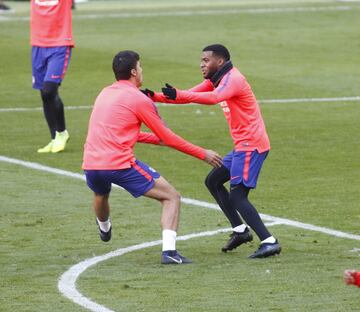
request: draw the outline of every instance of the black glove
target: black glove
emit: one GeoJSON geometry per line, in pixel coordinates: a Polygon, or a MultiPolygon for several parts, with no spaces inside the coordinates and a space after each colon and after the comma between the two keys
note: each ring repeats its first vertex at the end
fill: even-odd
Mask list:
{"type": "Polygon", "coordinates": [[[162,92],[165,96],[166,98],[171,100],[175,100],[177,95],[176,89],[172,86],[170,84],[166,83],[165,86],[167,87],[162,88],[162,92]]]}
{"type": "Polygon", "coordinates": [[[142,90],[144,89],[140,89],[141,92],[148,97],[152,98],[154,95],[154,91],[151,90],[146,88],[147,89],[142,90]]]}

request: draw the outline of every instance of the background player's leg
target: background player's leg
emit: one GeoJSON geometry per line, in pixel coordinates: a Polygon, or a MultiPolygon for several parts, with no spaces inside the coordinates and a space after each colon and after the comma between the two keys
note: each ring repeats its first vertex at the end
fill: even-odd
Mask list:
{"type": "Polygon", "coordinates": [[[66,144],[69,139],[69,135],[66,129],[65,124],[64,106],[62,101],[58,93],[58,87],[57,90],[56,95],[54,98],[53,103],[56,125],[56,133],[55,138],[52,149],[52,153],[56,153],[64,150],[66,146],[66,144]]]}
{"type": "Polygon", "coordinates": [[[54,107],[55,106],[51,105],[54,91],[50,87],[50,90],[44,83],[44,79],[46,75],[47,67],[47,61],[46,48],[38,47],[32,46],[32,80],[33,88],[39,90],[41,96],[43,107],[44,116],[48,126],[51,136],[51,140],[48,144],[41,148],[37,150],[40,153],[50,153],[52,150],[52,146],[55,138],[56,128],[56,123],[54,107]]]}
{"type": "Polygon", "coordinates": [[[56,99],[57,95],[58,85],[57,83],[49,82],[44,82],[43,87],[40,91],[43,104],[44,115],[48,125],[51,134],[51,138],[55,140],[55,134],[57,129],[56,106],[56,99]]]}
{"type": "Polygon", "coordinates": [[[62,101],[58,93],[59,84],[57,83],[45,81],[43,85],[43,90],[42,88],[41,93],[45,110],[45,108],[48,116],[49,114],[49,119],[48,124],[51,123],[51,130],[52,138],[55,138],[55,131],[59,132],[63,132],[66,128],[65,123],[64,106],[62,101]]]}
{"type": "Polygon", "coordinates": [[[56,131],[61,132],[65,131],[66,130],[65,119],[64,109],[64,105],[58,93],[57,94],[57,95],[54,102],[55,111],[56,121],[56,131]]]}
{"type": "Polygon", "coordinates": [[[53,145],[55,140],[57,127],[56,108],[56,103],[55,105],[57,94],[58,84],[51,82],[44,82],[43,87],[40,91],[41,96],[43,104],[43,110],[44,114],[51,136],[51,142],[46,145],[38,150],[39,153],[48,153],[52,152],[53,145]]]}
{"type": "Polygon", "coordinates": [[[56,153],[64,150],[69,139],[69,135],[66,129],[65,124],[64,105],[58,93],[58,89],[63,79],[68,67],[71,57],[71,47],[55,47],[48,52],[47,65],[46,73],[44,78],[43,89],[48,95],[48,100],[53,108],[55,123],[55,139],[52,146],[51,152],[56,153]]]}

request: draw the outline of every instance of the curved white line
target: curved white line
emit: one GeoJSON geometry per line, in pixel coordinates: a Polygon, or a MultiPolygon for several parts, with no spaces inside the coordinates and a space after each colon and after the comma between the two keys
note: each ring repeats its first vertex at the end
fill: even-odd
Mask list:
{"type": "MultiPolygon", "coordinates": [[[[159,245],[163,242],[159,239],[158,241],[148,242],[124,248],[121,248],[114,251],[101,256],[96,257],[87,259],[73,266],[67,271],[62,275],[58,283],[58,288],[61,293],[66,297],[75,303],[79,305],[92,311],[99,312],[115,312],[95,302],[90,300],[81,294],[76,288],[76,281],[81,274],[90,267],[95,265],[100,262],[134,251],[141,249],[155,246],[159,245]]],[[[223,232],[230,230],[231,229],[220,229],[220,230],[197,233],[184,236],[180,236],[176,239],[180,240],[184,240],[196,237],[214,235],[218,233],[223,232]]]]}
{"type": "Polygon", "coordinates": [[[86,270],[90,267],[95,265],[100,262],[107,260],[114,257],[120,256],[126,253],[140,249],[150,247],[161,244],[162,241],[152,241],[154,242],[143,243],[141,244],[119,249],[101,256],[96,257],[87,259],[73,266],[67,271],[62,275],[58,283],[58,288],[61,293],[66,297],[75,303],[79,305],[92,311],[101,312],[115,312],[95,302],[90,300],[81,294],[76,288],[76,281],[79,276],[86,270]]]}
{"type": "MultiPolygon", "coordinates": [[[[134,251],[162,244],[162,240],[156,240],[158,241],[147,242],[125,248],[121,248],[103,255],[87,259],[73,266],[62,275],[58,283],[58,289],[65,297],[77,304],[91,311],[98,312],[115,312],[89,299],[81,294],[76,287],[76,282],[80,275],[89,268],[103,261],[134,251]]],[[[199,237],[210,236],[225,232],[231,231],[231,228],[225,228],[216,230],[190,234],[177,237],[177,240],[186,240],[199,237]]],[[[271,226],[279,224],[277,221],[272,223],[267,223],[266,226],[271,226]]]]}

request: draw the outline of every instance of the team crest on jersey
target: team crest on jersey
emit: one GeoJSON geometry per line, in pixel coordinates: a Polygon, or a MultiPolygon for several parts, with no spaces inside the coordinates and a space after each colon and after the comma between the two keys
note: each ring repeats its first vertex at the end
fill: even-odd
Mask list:
{"type": "Polygon", "coordinates": [[[60,0],[35,0],[35,4],[36,4],[40,6],[54,6],[58,5],[60,0]]]}

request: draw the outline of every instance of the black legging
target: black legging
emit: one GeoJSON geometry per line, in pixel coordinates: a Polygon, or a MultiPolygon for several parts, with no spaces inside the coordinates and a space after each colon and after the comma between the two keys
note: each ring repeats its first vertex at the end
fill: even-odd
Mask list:
{"type": "Polygon", "coordinates": [[[55,137],[55,131],[61,132],[65,130],[65,125],[64,106],[62,101],[58,94],[58,90],[59,84],[51,82],[44,82],[43,87],[40,91],[43,104],[43,108],[44,114],[53,140],[55,137]]]}
{"type": "Polygon", "coordinates": [[[244,223],[242,221],[236,210],[232,206],[230,202],[229,193],[227,189],[224,186],[225,183],[230,180],[230,174],[227,168],[223,166],[219,167],[221,168],[216,168],[212,169],[208,175],[205,180],[205,184],[208,189],[222,210],[223,212],[230,222],[233,228],[244,223]]]}
{"type": "Polygon", "coordinates": [[[262,241],[271,236],[269,232],[262,221],[259,214],[256,209],[251,203],[248,199],[248,196],[250,189],[242,184],[238,184],[238,185],[231,187],[230,194],[229,199],[230,197],[230,202],[232,207],[236,208],[242,217],[245,221],[255,232],[261,241],[262,241]]]}
{"type": "Polygon", "coordinates": [[[241,216],[245,221],[255,232],[261,241],[271,236],[269,232],[266,228],[254,206],[248,201],[248,196],[250,189],[242,184],[240,184],[231,187],[230,194],[224,186],[224,183],[230,180],[230,175],[229,171],[226,167],[222,166],[221,167],[212,169],[206,178],[205,183],[210,192],[230,222],[233,228],[243,223],[238,213],[239,212],[241,216]]]}

